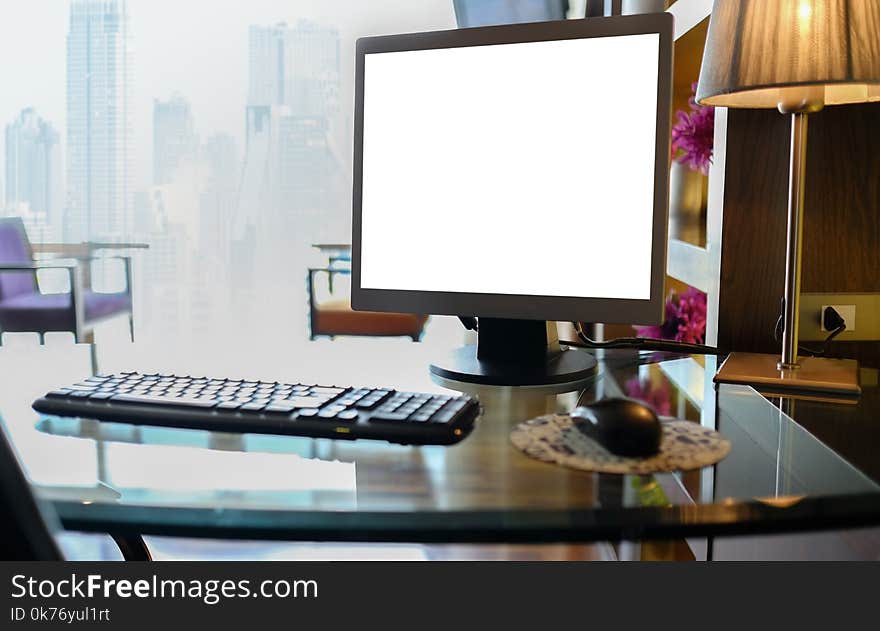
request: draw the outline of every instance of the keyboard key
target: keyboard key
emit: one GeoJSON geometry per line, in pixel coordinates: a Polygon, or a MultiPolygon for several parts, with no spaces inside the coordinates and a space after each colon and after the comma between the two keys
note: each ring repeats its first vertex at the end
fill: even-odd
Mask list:
{"type": "Polygon", "coordinates": [[[295,406],[287,404],[272,403],[265,407],[264,411],[268,413],[284,413],[288,414],[292,412],[296,409],[295,406]]]}
{"type": "Polygon", "coordinates": [[[104,392],[100,391],[98,392],[92,393],[89,397],[90,400],[106,400],[111,398],[115,394],[111,392],[104,392]]]}
{"type": "Polygon", "coordinates": [[[347,420],[345,421],[357,420],[359,416],[357,411],[353,410],[345,410],[339,413],[335,416],[339,420],[347,420]]]}
{"type": "Polygon", "coordinates": [[[345,392],[346,388],[332,387],[317,386],[310,388],[313,393],[333,395],[337,395],[345,392]]]}
{"type": "Polygon", "coordinates": [[[345,411],[345,407],[340,405],[331,405],[327,407],[320,410],[319,415],[322,418],[334,418],[339,413],[345,411]]]}
{"type": "Polygon", "coordinates": [[[205,408],[212,408],[219,402],[212,398],[193,398],[175,397],[144,395],[121,393],[111,397],[111,401],[130,403],[135,403],[178,406],[205,408]]]}
{"type": "Polygon", "coordinates": [[[216,406],[216,409],[221,410],[236,410],[241,407],[241,403],[233,401],[223,401],[216,406]]]}
{"type": "Polygon", "coordinates": [[[453,411],[453,412],[457,412],[463,409],[467,405],[467,401],[463,399],[458,399],[449,404],[449,409],[453,411]]]}
{"type": "Polygon", "coordinates": [[[62,389],[58,389],[47,393],[46,398],[66,398],[71,394],[72,390],[68,388],[64,388],[62,389]]]}
{"type": "Polygon", "coordinates": [[[296,408],[319,408],[327,402],[327,399],[322,397],[303,397],[300,396],[287,399],[288,403],[296,408]]]}
{"type": "Polygon", "coordinates": [[[369,410],[375,408],[379,404],[379,400],[371,397],[367,397],[358,402],[354,405],[358,409],[365,410],[369,410]]]}
{"type": "Polygon", "coordinates": [[[258,403],[260,402],[254,403],[253,402],[242,405],[240,409],[243,411],[259,411],[266,407],[266,403],[258,403]]]}
{"type": "Polygon", "coordinates": [[[298,410],[297,413],[298,417],[314,417],[318,415],[319,411],[317,408],[304,408],[298,410]]]}
{"type": "Polygon", "coordinates": [[[370,417],[369,421],[390,421],[397,422],[404,421],[408,418],[408,414],[404,413],[394,412],[383,412],[379,411],[374,414],[370,417]]]}
{"type": "Polygon", "coordinates": [[[455,412],[448,410],[443,410],[433,416],[430,420],[430,422],[440,424],[445,424],[451,421],[455,417],[455,412]]]}

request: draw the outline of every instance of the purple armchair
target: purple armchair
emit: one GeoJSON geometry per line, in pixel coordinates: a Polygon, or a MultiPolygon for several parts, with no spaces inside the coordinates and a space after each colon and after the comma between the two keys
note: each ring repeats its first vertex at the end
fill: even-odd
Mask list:
{"type": "Polygon", "coordinates": [[[81,254],[83,246],[75,246],[77,254],[74,258],[34,260],[34,253],[21,218],[0,218],[0,345],[3,332],[37,332],[41,340],[46,332],[65,331],[72,332],[77,342],[92,343],[92,369],[97,371],[93,332],[94,326],[104,319],[121,315],[128,315],[131,338],[134,338],[132,311],[131,282],[131,262],[128,256],[101,257],[122,259],[125,267],[126,287],[122,293],[101,293],[93,291],[89,279],[89,263],[96,257],[81,254]],[[41,294],[37,284],[37,271],[43,269],[65,269],[70,279],[70,292],[63,294],[41,294]]]}

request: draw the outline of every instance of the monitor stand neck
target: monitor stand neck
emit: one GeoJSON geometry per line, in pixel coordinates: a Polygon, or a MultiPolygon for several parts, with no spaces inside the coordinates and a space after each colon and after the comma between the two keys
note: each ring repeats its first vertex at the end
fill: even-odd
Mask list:
{"type": "Polygon", "coordinates": [[[550,355],[561,352],[559,344],[556,323],[537,320],[523,320],[492,318],[479,318],[477,358],[483,361],[521,362],[536,361],[543,361],[550,355]]]}
{"type": "Polygon", "coordinates": [[[588,380],[596,371],[596,360],[591,354],[576,350],[561,350],[554,321],[480,318],[479,322],[477,346],[462,346],[443,361],[431,365],[432,374],[445,380],[486,385],[530,386],[574,384],[588,380]]]}

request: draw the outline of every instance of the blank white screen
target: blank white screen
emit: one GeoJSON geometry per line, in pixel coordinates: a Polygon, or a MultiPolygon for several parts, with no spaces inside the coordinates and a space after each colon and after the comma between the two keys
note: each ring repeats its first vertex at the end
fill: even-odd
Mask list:
{"type": "Polygon", "coordinates": [[[362,206],[361,283],[362,288],[504,294],[650,299],[650,287],[659,43],[658,34],[369,54],[365,55],[362,206]]]}

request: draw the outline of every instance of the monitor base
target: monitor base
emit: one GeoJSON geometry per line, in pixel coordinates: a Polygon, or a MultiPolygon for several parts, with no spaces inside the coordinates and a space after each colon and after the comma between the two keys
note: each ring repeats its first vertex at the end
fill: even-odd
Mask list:
{"type": "Polygon", "coordinates": [[[549,328],[546,322],[536,321],[479,318],[478,345],[464,346],[455,350],[442,361],[430,365],[432,375],[446,380],[464,383],[499,386],[555,386],[585,382],[597,373],[597,360],[591,355],[580,350],[561,350],[555,336],[555,322],[549,328]]]}

